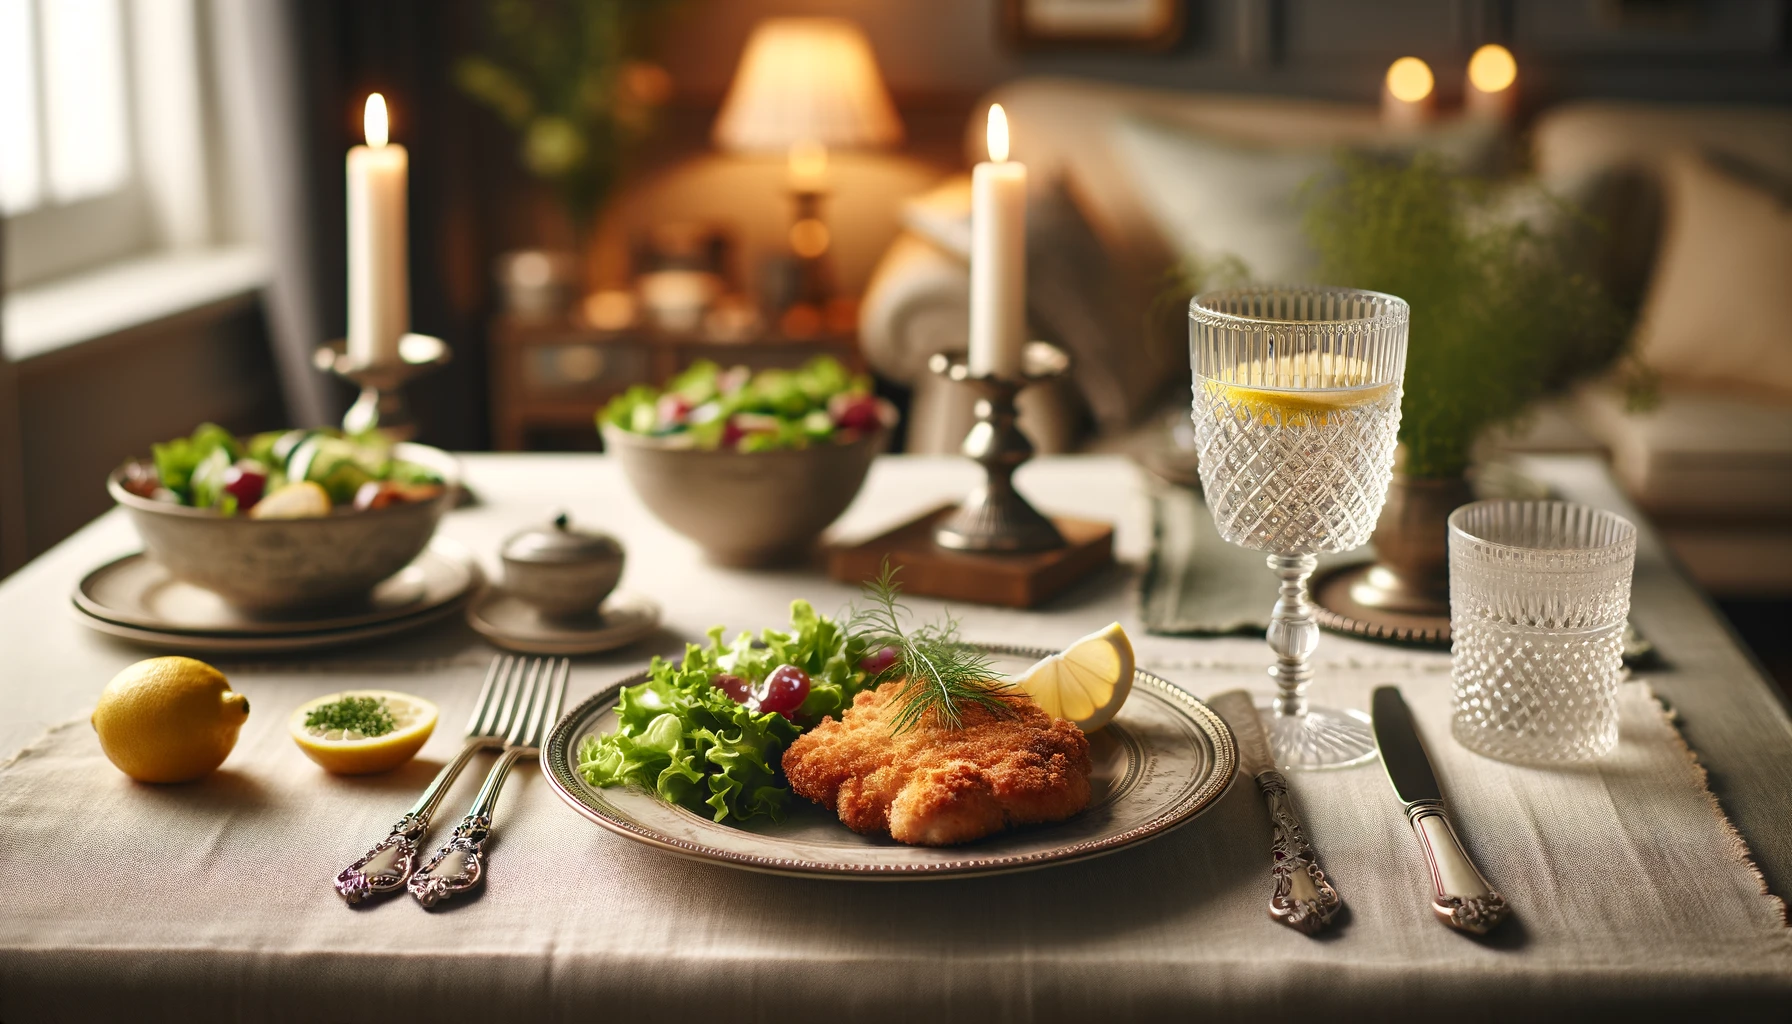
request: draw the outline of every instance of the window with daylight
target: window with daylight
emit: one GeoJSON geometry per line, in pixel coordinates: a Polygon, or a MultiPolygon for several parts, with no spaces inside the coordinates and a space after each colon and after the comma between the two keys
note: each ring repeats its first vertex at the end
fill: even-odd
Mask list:
{"type": "Polygon", "coordinates": [[[206,241],[209,223],[195,0],[0,0],[0,214],[6,219],[6,286],[10,289],[59,278],[152,250],[206,241]]]}

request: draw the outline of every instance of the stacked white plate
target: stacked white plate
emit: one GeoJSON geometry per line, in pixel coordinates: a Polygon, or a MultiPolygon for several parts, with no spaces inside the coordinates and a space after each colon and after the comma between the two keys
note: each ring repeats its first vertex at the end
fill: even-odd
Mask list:
{"type": "Polygon", "coordinates": [[[144,553],[131,554],[97,568],[82,579],[71,596],[77,619],[90,628],[153,648],[184,653],[233,654],[269,654],[329,648],[390,636],[439,620],[463,608],[483,581],[476,562],[463,547],[439,536],[410,565],[377,586],[366,598],[348,605],[293,614],[253,614],[231,607],[212,591],[176,580],[144,553]]]}

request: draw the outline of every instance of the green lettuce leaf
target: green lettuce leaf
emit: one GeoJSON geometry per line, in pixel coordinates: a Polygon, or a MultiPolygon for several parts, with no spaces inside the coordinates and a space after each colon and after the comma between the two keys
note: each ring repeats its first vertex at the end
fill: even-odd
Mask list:
{"type": "Polygon", "coordinates": [[[867,682],[859,666],[864,644],[802,600],[792,603],[789,631],[765,630],[757,637],[744,632],[725,645],[722,628],[711,629],[707,645],[688,644],[683,659],[676,663],[656,657],[649,666],[647,682],[622,689],[616,709],[617,730],[585,739],[579,753],[579,771],[590,785],[633,785],[654,792],[659,798],[710,814],[716,821],[781,820],[790,798],[779,769],[784,750],[801,731],[842,712],[867,682]],[[784,663],[797,666],[812,678],[810,695],[792,716],[754,712],[712,685],[714,677],[726,671],[756,683],[784,663]]]}

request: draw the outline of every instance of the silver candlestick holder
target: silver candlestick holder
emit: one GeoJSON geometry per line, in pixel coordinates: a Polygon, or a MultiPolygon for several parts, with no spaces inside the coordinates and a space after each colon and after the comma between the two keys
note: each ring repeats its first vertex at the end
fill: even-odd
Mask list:
{"type": "Polygon", "coordinates": [[[978,420],[966,437],[961,452],[985,468],[986,478],[959,507],[936,526],[933,540],[941,547],[954,550],[990,553],[1015,553],[1048,550],[1066,545],[1058,528],[1016,491],[1012,480],[1015,470],[1035,453],[1033,445],[1017,425],[1016,397],[1026,387],[1059,379],[1070,369],[1068,354],[1044,342],[1030,342],[1023,351],[1022,372],[1017,378],[973,373],[961,353],[942,353],[932,356],[928,366],[935,374],[973,387],[979,396],[974,410],[978,420]]]}
{"type": "Polygon", "coordinates": [[[356,384],[361,389],[358,398],[342,417],[342,429],[349,434],[358,434],[377,429],[396,440],[410,440],[416,435],[416,428],[403,389],[411,379],[449,362],[452,352],[444,341],[436,337],[412,333],[404,335],[399,342],[397,363],[365,364],[352,360],[346,350],[346,343],[340,340],[320,347],[314,352],[314,365],[320,370],[333,373],[356,384]]]}

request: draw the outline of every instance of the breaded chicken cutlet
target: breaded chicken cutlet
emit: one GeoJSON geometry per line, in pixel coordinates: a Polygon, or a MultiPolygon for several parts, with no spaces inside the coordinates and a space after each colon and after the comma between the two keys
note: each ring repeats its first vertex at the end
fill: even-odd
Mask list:
{"type": "Polygon", "coordinates": [[[1050,716],[1024,695],[1008,698],[1014,716],[1004,718],[978,706],[963,709],[963,728],[952,730],[927,721],[900,735],[890,734],[902,681],[893,681],[859,694],[840,720],[828,720],[796,739],[783,755],[783,769],[794,791],[837,812],[842,823],[861,834],[887,834],[904,843],[939,846],[968,842],[1016,825],[1061,821],[1085,809],[1091,797],[1089,743],[1077,725],[1050,716]]]}

